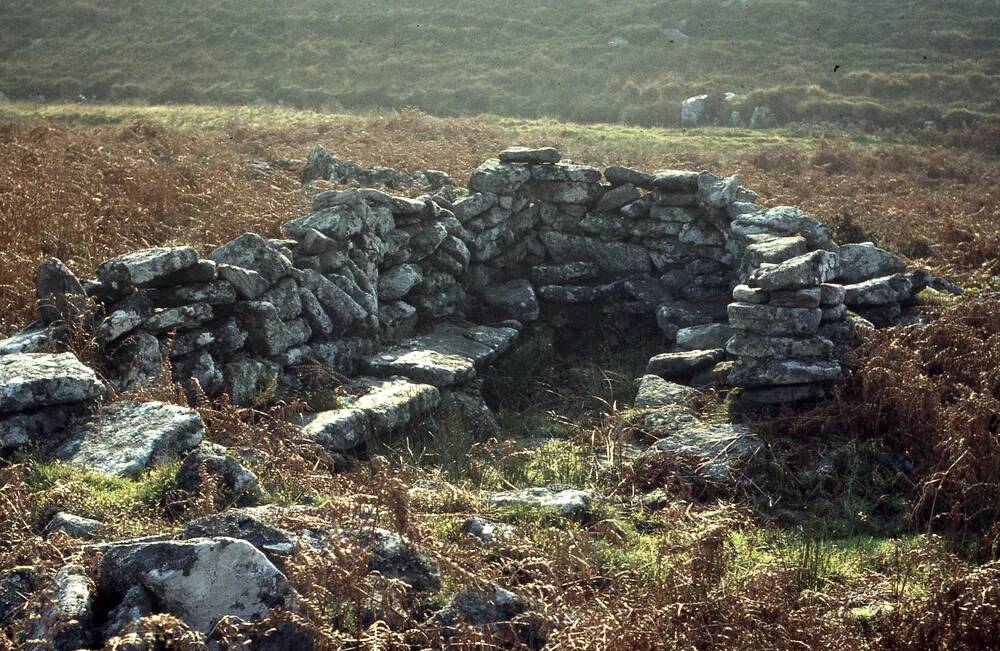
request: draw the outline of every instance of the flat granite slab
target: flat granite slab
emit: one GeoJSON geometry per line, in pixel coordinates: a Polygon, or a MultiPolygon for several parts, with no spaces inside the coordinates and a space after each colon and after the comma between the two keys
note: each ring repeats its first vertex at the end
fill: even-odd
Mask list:
{"type": "Polygon", "coordinates": [[[135,404],[122,402],[105,407],[90,418],[74,426],[69,433],[69,438],[56,452],[56,459],[87,471],[121,477],[136,477],[154,466],[181,458],[184,453],[198,445],[202,441],[205,428],[200,415],[193,409],[157,402],[135,404]]]}
{"type": "Polygon", "coordinates": [[[0,415],[44,407],[92,401],[103,397],[105,390],[94,371],[82,363],[71,353],[52,354],[42,353],[18,353],[0,356],[0,415]]]}
{"type": "Polygon", "coordinates": [[[440,393],[436,387],[396,377],[389,379],[361,378],[346,386],[349,391],[363,390],[363,394],[351,399],[340,409],[300,415],[295,423],[302,429],[305,438],[312,440],[332,451],[339,452],[350,450],[363,444],[368,434],[381,435],[389,433],[417,420],[437,407],[440,402],[440,393]]]}
{"type": "Polygon", "coordinates": [[[466,328],[443,324],[429,333],[406,340],[368,361],[369,372],[380,377],[399,375],[439,387],[445,387],[464,383],[475,377],[477,370],[490,363],[509,348],[518,335],[518,331],[510,327],[475,326],[466,328]]]}

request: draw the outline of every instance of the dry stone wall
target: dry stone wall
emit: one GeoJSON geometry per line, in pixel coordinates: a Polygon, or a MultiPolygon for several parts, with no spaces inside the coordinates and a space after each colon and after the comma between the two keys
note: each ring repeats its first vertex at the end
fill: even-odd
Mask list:
{"type": "MultiPolygon", "coordinates": [[[[100,345],[105,376],[119,392],[154,383],[166,367],[193,392],[213,397],[226,393],[235,404],[248,404],[271,391],[299,393],[301,366],[315,364],[362,382],[367,390],[401,405],[388,416],[369,399],[357,413],[306,419],[315,436],[339,450],[362,439],[365,427],[395,428],[453,396],[447,392],[474,382],[477,372],[509,348],[522,329],[538,321],[570,334],[600,326],[626,335],[658,329],[672,350],[654,359],[649,372],[671,379],[739,386],[752,401],[769,403],[821,397],[841,376],[839,357],[850,344],[854,327],[898,323],[917,292],[928,286],[956,289],[924,272],[907,272],[901,259],[870,244],[836,245],[827,226],[792,207],[763,208],[737,178],[690,171],[645,172],[617,166],[604,169],[564,162],[555,149],[511,148],[475,170],[466,190],[454,188],[446,177],[432,174],[431,193],[412,199],[365,187],[323,192],[315,196],[312,213],[282,225],[283,240],[246,233],[201,257],[192,247],[153,248],[116,257],[99,266],[93,279],[80,281],[58,260],[44,262],[38,274],[39,323],[0,344],[0,374],[33,363],[26,355],[52,352],[66,322],[83,323],[100,345]]],[[[56,429],[94,395],[58,393],[59,382],[24,399],[12,379],[0,404],[0,432],[4,447],[18,446],[36,434],[56,429]]],[[[308,165],[321,177],[358,170],[314,149],[308,165]]],[[[45,363],[75,382],[82,372],[65,359],[45,359],[45,363]]]]}

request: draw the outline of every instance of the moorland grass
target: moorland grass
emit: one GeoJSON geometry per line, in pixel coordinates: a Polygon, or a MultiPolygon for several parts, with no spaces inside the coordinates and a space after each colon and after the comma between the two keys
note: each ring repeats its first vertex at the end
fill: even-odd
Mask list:
{"type": "Polygon", "coordinates": [[[888,0],[804,2],[793,0],[632,0],[628,2],[439,0],[359,4],[350,0],[294,0],[277,4],[260,0],[237,0],[111,3],[88,0],[55,0],[43,3],[7,3],[0,29],[0,90],[13,97],[58,100],[84,95],[103,101],[143,100],[153,103],[283,104],[305,108],[361,110],[413,107],[440,115],[494,114],[676,127],[682,99],[703,92],[736,92],[743,100],[743,113],[765,103],[782,119],[861,120],[871,124],[918,126],[929,118],[956,125],[1000,116],[996,4],[991,0],[953,0],[947,3],[888,0]],[[626,39],[626,46],[610,47],[610,38],[626,39]]]}

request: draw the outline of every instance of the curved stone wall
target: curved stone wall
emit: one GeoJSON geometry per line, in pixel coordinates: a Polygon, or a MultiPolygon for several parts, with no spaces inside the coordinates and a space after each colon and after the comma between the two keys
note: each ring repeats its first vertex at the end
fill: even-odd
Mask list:
{"type": "Polygon", "coordinates": [[[770,402],[819,397],[840,375],[839,357],[860,314],[880,325],[898,322],[915,293],[931,282],[946,284],[922,272],[907,273],[900,259],[869,244],[836,245],[827,226],[791,207],[763,208],[737,178],[692,171],[643,172],[623,167],[598,168],[562,162],[556,150],[512,148],[476,169],[464,191],[448,185],[418,199],[392,196],[372,187],[323,192],[315,197],[313,212],[282,225],[283,240],[247,233],[201,257],[190,247],[156,248],[123,255],[101,264],[93,279],[80,282],[57,260],[46,261],[38,275],[39,324],[0,344],[0,354],[48,350],[62,320],[83,318],[102,348],[105,373],[117,389],[126,390],[156,381],[163,368],[211,397],[227,393],[236,404],[248,404],[275,387],[293,393],[299,389],[297,369],[312,362],[343,375],[414,367],[410,338],[443,323],[500,326],[496,332],[464,331],[439,358],[469,347],[468,341],[504,340],[466,356],[475,362],[465,379],[507,347],[520,328],[539,320],[570,332],[601,325],[625,332],[657,327],[678,351],[707,350],[715,380],[726,377],[756,400],[770,402]],[[395,346],[409,362],[383,356],[395,346]]]}

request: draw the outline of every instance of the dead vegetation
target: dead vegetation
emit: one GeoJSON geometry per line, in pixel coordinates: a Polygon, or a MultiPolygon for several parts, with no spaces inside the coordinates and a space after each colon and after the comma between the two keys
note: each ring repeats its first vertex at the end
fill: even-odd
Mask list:
{"type": "MultiPolygon", "coordinates": [[[[985,649],[1000,636],[997,507],[1000,502],[998,429],[1000,313],[994,299],[983,298],[948,309],[929,327],[879,331],[857,354],[855,378],[838,401],[812,414],[778,415],[776,427],[796,445],[774,443],[771,498],[798,490],[804,502],[837,504],[798,526],[781,522],[778,505],[684,481],[685,458],[635,464],[615,455],[615,473],[598,463],[593,451],[621,451],[629,430],[618,405],[627,399],[635,359],[555,364],[536,348],[496,370],[508,389],[500,421],[509,436],[545,429],[566,438],[564,445],[511,453],[510,443],[476,436],[460,421],[437,433],[439,445],[471,451],[449,475],[442,450],[406,455],[408,441],[390,441],[371,463],[334,475],[335,459],[282,423],[296,403],[248,410],[196,401],[213,442],[257,451],[252,465],[270,502],[310,506],[301,523],[388,527],[420,543],[441,565],[445,589],[425,598],[369,572],[349,541],[297,556],[288,568],[303,607],[298,613],[276,612],[258,624],[226,621],[217,630],[218,640],[232,649],[306,637],[321,649],[531,648],[539,642],[522,631],[541,631],[550,649],[985,649]],[[580,525],[483,508],[472,491],[542,482],[583,483],[607,499],[593,520],[580,525]],[[462,628],[448,637],[425,621],[460,587],[500,584],[531,601],[533,607],[500,629],[462,628]],[[491,549],[460,533],[460,524],[474,514],[518,526],[516,539],[491,549]],[[830,486],[804,490],[803,470],[834,448],[848,450],[840,463],[859,466],[830,486]],[[886,495],[904,500],[901,530],[871,522],[886,495]],[[650,514],[631,500],[632,493],[658,488],[671,498],[668,507],[650,514]],[[881,455],[883,447],[914,465],[909,475],[858,461],[881,455]],[[846,536],[835,521],[852,517],[846,536]],[[411,488],[431,486],[431,497],[411,488]]],[[[460,179],[504,144],[501,132],[485,124],[473,128],[406,112],[364,124],[250,131],[239,125],[202,134],[145,124],[91,129],[8,125],[0,130],[0,238],[7,254],[0,260],[0,328],[25,324],[33,308],[32,272],[42,257],[56,254],[84,275],[109,255],[140,246],[181,241],[208,247],[248,229],[275,235],[281,222],[308,209],[294,171],[246,175],[244,162],[302,156],[312,141],[331,142],[340,156],[404,169],[439,168],[460,179]]],[[[651,168],[677,166],[739,171],[769,202],[801,205],[838,225],[840,241],[871,239],[940,271],[985,284],[997,272],[1000,223],[996,162],[979,153],[946,147],[860,149],[837,144],[804,150],[782,147],[717,160],[689,153],[651,153],[631,163],[651,168]]],[[[96,568],[95,552],[64,536],[40,537],[44,515],[65,508],[108,521],[107,538],[175,530],[188,520],[223,508],[208,480],[200,495],[179,494],[166,475],[118,486],[24,461],[0,468],[0,569],[33,564],[42,578],[69,561],[96,568]]],[[[144,619],[112,649],[203,648],[179,620],[158,616],[144,619]]],[[[43,606],[36,596],[0,637],[0,648],[16,648],[17,634],[43,606]]],[[[573,157],[586,161],[593,151],[551,138],[573,157]]],[[[186,400],[174,386],[154,390],[160,399],[186,400]]],[[[606,152],[598,164],[622,160],[606,152]]]]}

